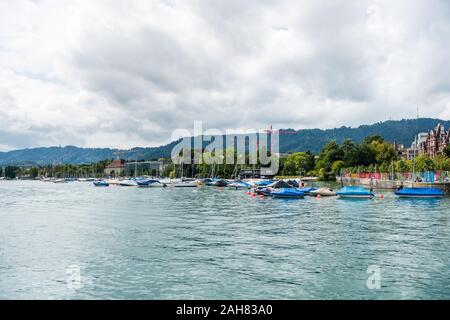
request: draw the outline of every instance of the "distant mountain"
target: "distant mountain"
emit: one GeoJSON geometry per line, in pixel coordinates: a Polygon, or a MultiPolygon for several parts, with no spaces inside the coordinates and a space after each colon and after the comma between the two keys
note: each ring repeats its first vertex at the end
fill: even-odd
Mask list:
{"type": "MultiPolygon", "coordinates": [[[[427,118],[405,120],[380,122],[370,125],[363,125],[356,128],[346,127],[325,130],[317,129],[310,129],[296,130],[292,129],[280,130],[280,152],[285,153],[309,150],[317,154],[327,142],[334,140],[340,143],[348,138],[360,143],[367,135],[381,135],[388,141],[400,143],[409,146],[419,132],[426,132],[434,128],[441,122],[446,128],[450,128],[450,121],[427,118]]],[[[63,163],[69,163],[76,164],[97,162],[102,160],[115,158],[122,150],[106,148],[80,148],[72,146],[56,147],[26,149],[7,152],[0,152],[0,165],[14,164],[19,165],[41,165],[63,163]]],[[[119,156],[128,160],[150,160],[170,157],[171,150],[178,143],[175,141],[163,146],[150,148],[134,148],[119,156]]]]}

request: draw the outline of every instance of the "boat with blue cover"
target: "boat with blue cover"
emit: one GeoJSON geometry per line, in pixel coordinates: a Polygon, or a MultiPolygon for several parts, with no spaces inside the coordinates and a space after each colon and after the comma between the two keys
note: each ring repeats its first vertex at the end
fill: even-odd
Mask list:
{"type": "Polygon", "coordinates": [[[227,185],[227,187],[235,189],[250,189],[251,187],[251,185],[242,181],[233,181],[233,182],[227,185]]]}
{"type": "Polygon", "coordinates": [[[275,182],[277,181],[269,180],[259,180],[261,181],[257,181],[252,184],[257,187],[269,186],[275,182]]]}
{"type": "Polygon", "coordinates": [[[419,187],[405,187],[395,191],[396,195],[400,197],[407,198],[440,198],[445,196],[444,192],[437,188],[419,187]]]}
{"type": "Polygon", "coordinates": [[[99,187],[108,187],[109,185],[109,183],[103,180],[97,180],[99,181],[95,181],[93,182],[94,186],[99,187]]]}
{"type": "Polygon", "coordinates": [[[299,188],[298,190],[304,193],[306,194],[304,195],[313,195],[312,191],[313,192],[317,190],[317,188],[311,187],[305,187],[303,188],[299,188]]]}
{"type": "Polygon", "coordinates": [[[279,189],[273,190],[269,192],[269,195],[275,198],[303,198],[305,194],[305,193],[296,188],[283,188],[279,189]]]}
{"type": "Polygon", "coordinates": [[[166,185],[161,183],[160,182],[159,180],[151,179],[144,179],[140,180],[136,180],[138,187],[163,187],[166,185]]]}
{"type": "Polygon", "coordinates": [[[343,198],[353,198],[370,199],[374,197],[374,195],[371,191],[359,186],[345,186],[340,190],[336,193],[338,197],[343,198]]]}

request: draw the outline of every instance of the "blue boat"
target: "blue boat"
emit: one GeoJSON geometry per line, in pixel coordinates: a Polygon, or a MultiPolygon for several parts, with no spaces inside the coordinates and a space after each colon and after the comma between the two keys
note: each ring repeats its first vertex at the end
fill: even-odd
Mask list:
{"type": "Polygon", "coordinates": [[[359,186],[346,186],[340,190],[336,193],[338,197],[343,198],[353,198],[370,199],[374,197],[374,195],[371,191],[359,186]]]}
{"type": "Polygon", "coordinates": [[[253,184],[258,187],[268,186],[274,183],[276,181],[270,180],[260,180],[262,181],[258,181],[253,184]]]}
{"type": "Polygon", "coordinates": [[[99,181],[95,181],[93,182],[94,186],[99,187],[108,187],[109,185],[109,183],[103,180],[97,180],[99,181]]]}
{"type": "Polygon", "coordinates": [[[305,188],[299,188],[298,190],[304,193],[306,194],[304,195],[313,195],[310,193],[317,190],[317,188],[311,187],[307,187],[305,188]]]}
{"type": "Polygon", "coordinates": [[[396,191],[395,194],[400,197],[407,198],[440,198],[445,196],[444,192],[437,188],[419,187],[405,187],[407,188],[402,188],[396,191]]]}
{"type": "Polygon", "coordinates": [[[277,189],[269,192],[269,195],[275,198],[303,198],[305,194],[305,193],[295,188],[280,188],[282,189],[277,189]]]}
{"type": "Polygon", "coordinates": [[[235,189],[250,189],[251,187],[251,185],[242,181],[235,181],[227,185],[227,187],[235,189]]]}
{"type": "Polygon", "coordinates": [[[141,180],[136,180],[136,182],[139,188],[140,187],[148,187],[152,184],[155,183],[159,183],[159,181],[158,180],[150,179],[139,179],[141,180]]]}

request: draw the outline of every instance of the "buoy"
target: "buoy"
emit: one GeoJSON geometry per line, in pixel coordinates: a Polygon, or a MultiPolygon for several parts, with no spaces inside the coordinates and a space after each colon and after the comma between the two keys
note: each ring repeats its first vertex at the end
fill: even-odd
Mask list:
{"type": "Polygon", "coordinates": [[[384,199],[384,195],[383,194],[379,197],[382,199],[384,199]]]}
{"type": "Polygon", "coordinates": [[[321,198],[321,195],[319,193],[316,198],[319,199],[321,198]]]}
{"type": "Polygon", "coordinates": [[[264,199],[264,196],[262,195],[260,195],[260,199],[264,199]]]}
{"type": "Polygon", "coordinates": [[[256,194],[254,193],[253,192],[252,197],[256,197],[256,194]]]}

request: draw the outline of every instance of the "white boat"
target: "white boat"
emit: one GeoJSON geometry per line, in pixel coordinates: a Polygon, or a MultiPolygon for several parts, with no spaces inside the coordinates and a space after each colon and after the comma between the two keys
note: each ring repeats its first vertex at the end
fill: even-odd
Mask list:
{"type": "Polygon", "coordinates": [[[198,181],[194,180],[183,180],[178,182],[172,183],[173,188],[174,187],[197,187],[199,183],[198,181]]]}
{"type": "Polygon", "coordinates": [[[57,179],[52,182],[54,183],[65,183],[69,182],[65,179],[57,179]]]}
{"type": "Polygon", "coordinates": [[[134,180],[123,180],[119,182],[119,185],[125,187],[136,187],[137,185],[136,181],[134,180]]]}
{"type": "Polygon", "coordinates": [[[120,185],[121,180],[117,179],[107,179],[109,180],[104,180],[110,185],[120,185]]]}

